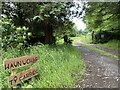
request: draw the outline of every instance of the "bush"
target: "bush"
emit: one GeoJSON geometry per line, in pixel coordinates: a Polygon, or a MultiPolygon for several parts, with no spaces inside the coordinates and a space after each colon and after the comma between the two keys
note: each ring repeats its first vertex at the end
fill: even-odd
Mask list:
{"type": "Polygon", "coordinates": [[[15,25],[13,24],[11,19],[7,19],[9,18],[5,15],[4,14],[2,20],[0,20],[0,24],[3,26],[1,27],[2,33],[2,41],[1,45],[3,49],[7,49],[8,47],[12,47],[16,48],[14,47],[21,48],[22,47],[27,43],[26,40],[28,38],[32,35],[30,34],[32,33],[28,32],[28,28],[24,27],[26,26],[20,27],[13,26],[15,25]]]}

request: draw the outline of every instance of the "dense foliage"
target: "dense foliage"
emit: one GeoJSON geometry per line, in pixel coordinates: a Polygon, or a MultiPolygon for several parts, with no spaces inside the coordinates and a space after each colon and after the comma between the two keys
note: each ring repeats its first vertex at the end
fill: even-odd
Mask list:
{"type": "Polygon", "coordinates": [[[13,47],[14,48],[15,47],[20,48],[25,46],[26,44],[26,38],[28,38],[32,35],[30,34],[32,33],[28,32],[28,28],[24,27],[26,26],[20,27],[16,27],[11,21],[13,20],[9,19],[8,18],[6,15],[3,15],[2,21],[1,19],[0,22],[2,25],[1,29],[2,31],[2,43],[1,44],[4,49],[8,48],[9,47],[13,47]]]}
{"type": "MultiPolygon", "coordinates": [[[[73,28],[72,28],[74,24],[70,19],[71,18],[79,15],[79,16],[81,15],[83,10],[79,10],[77,9],[82,7],[78,6],[76,7],[77,4],[73,2],[58,2],[60,3],[54,2],[55,3],[49,2],[37,2],[33,3],[27,2],[20,3],[16,2],[12,3],[13,2],[4,2],[6,3],[2,3],[2,13],[6,15],[7,15],[8,19],[12,20],[8,22],[10,23],[10,27],[6,28],[9,30],[7,30],[8,34],[10,32],[9,29],[13,30],[13,32],[16,32],[17,29],[13,29],[11,28],[18,27],[25,27],[27,28],[30,33],[31,31],[31,37],[27,38],[27,33],[24,37],[28,44],[33,44],[37,42],[40,42],[46,44],[51,44],[55,43],[56,39],[60,38],[58,37],[64,37],[62,36],[70,34],[73,30],[73,28]],[[75,11],[70,9],[72,7],[77,8],[75,11]],[[75,14],[72,14],[73,13],[75,14]]],[[[16,35],[17,35],[21,32],[17,32],[16,35]]],[[[23,30],[23,32],[21,33],[27,32],[23,30]]],[[[3,21],[4,23],[4,18],[3,21]]],[[[4,38],[4,33],[3,36],[4,38]]],[[[11,34],[12,36],[12,33],[11,34]]],[[[8,35],[9,37],[9,34],[8,35]]]]}
{"type": "Polygon", "coordinates": [[[120,29],[118,21],[119,21],[120,14],[119,12],[120,8],[120,4],[117,2],[89,2],[87,5],[87,7],[85,11],[85,17],[84,17],[86,25],[87,25],[87,29],[92,32],[93,30],[95,33],[99,33],[95,35],[97,36],[93,38],[97,39],[95,41],[95,42],[106,41],[110,40],[111,39],[115,39],[119,38],[120,39],[119,37],[120,29]],[[101,38],[102,33],[103,35],[101,38]],[[106,39],[108,40],[105,40],[106,39]]]}

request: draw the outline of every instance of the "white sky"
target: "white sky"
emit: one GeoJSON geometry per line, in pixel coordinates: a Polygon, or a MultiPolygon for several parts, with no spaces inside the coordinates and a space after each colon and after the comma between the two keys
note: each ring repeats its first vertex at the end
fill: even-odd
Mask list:
{"type": "MultiPolygon", "coordinates": [[[[75,24],[78,30],[81,30],[82,28],[82,32],[86,27],[86,26],[84,22],[83,23],[82,19],[79,19],[75,17],[71,20],[75,23],[75,24]]],[[[77,3],[81,6],[82,6],[82,2],[81,1],[77,1],[75,0],[73,1],[77,3]]],[[[71,10],[75,10],[74,6],[73,8],[72,6],[71,10]]],[[[86,14],[83,12],[82,16],[84,16],[86,14]]],[[[83,8],[79,8],[79,11],[83,10],[81,9],[83,8]]]]}
{"type": "Polygon", "coordinates": [[[82,20],[77,18],[73,18],[73,22],[74,22],[78,30],[82,29],[82,32],[86,27],[86,25],[85,24],[82,20]]]}

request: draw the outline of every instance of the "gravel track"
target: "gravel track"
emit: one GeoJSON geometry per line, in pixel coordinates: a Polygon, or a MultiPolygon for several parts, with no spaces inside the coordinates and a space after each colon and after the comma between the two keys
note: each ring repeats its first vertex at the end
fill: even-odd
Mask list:
{"type": "Polygon", "coordinates": [[[83,56],[86,66],[86,77],[84,83],[82,87],[85,88],[117,88],[119,87],[118,82],[120,82],[119,79],[118,65],[119,61],[109,57],[105,56],[103,56],[91,50],[89,50],[85,48],[81,47],[83,46],[79,44],[80,45],[72,45],[78,48],[80,52],[83,56]]]}

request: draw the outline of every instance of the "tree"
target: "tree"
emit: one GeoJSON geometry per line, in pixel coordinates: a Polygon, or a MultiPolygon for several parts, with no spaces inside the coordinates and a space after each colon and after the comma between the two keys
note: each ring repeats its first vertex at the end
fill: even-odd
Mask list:
{"type": "Polygon", "coordinates": [[[120,13],[118,11],[119,7],[120,7],[118,2],[90,2],[88,3],[87,4],[87,8],[85,10],[85,15],[84,20],[86,24],[88,29],[92,31],[95,31],[95,33],[104,32],[102,31],[106,32],[110,32],[109,34],[111,33],[111,35],[108,35],[108,37],[113,38],[111,37],[115,37],[116,34],[118,37],[117,33],[118,34],[120,30],[120,27],[119,29],[118,24],[119,26],[118,19],[120,15],[120,13]],[[115,34],[114,36],[113,34],[114,34],[115,34]]]}
{"type": "Polygon", "coordinates": [[[2,32],[1,30],[2,34],[2,41],[1,45],[4,50],[8,49],[7,48],[12,46],[14,49],[14,47],[21,48],[25,46],[26,42],[26,38],[28,38],[32,35],[30,34],[32,33],[28,32],[28,28],[24,27],[26,26],[20,27],[18,27],[14,26],[14,25],[11,21],[13,20],[9,19],[8,18],[6,15],[3,15],[1,21],[0,19],[0,24],[2,27],[1,28],[2,32]]]}
{"type": "Polygon", "coordinates": [[[118,24],[117,23],[118,19],[117,21],[119,13],[118,12],[118,3],[108,2],[110,3],[106,2],[96,2],[98,3],[93,2],[89,2],[88,5],[88,9],[87,7],[85,13],[86,11],[85,20],[85,21],[88,27],[92,29],[98,29],[99,27],[99,30],[105,28],[110,28],[108,27],[112,28],[117,28],[118,24]],[[112,24],[110,24],[111,22],[112,24]],[[109,26],[111,25],[111,27],[109,26]]]}
{"type": "MultiPolygon", "coordinates": [[[[65,3],[61,2],[57,3],[57,2],[52,3],[50,2],[45,2],[27,3],[20,3],[17,2],[13,3],[3,3],[2,11],[4,11],[1,13],[5,14],[11,19],[15,26],[25,26],[29,28],[29,31],[31,31],[33,36],[35,36],[35,37],[39,35],[39,37],[41,37],[40,34],[44,36],[45,38],[44,44],[49,44],[53,43],[53,38],[54,38],[53,34],[58,31],[57,30],[58,28],[63,27],[64,29],[65,30],[69,32],[70,31],[71,31],[72,24],[69,23],[71,23],[70,18],[75,17],[82,14],[82,10],[77,10],[79,8],[82,8],[78,5],[79,6],[75,7],[77,4],[73,2],[69,2],[65,3]],[[77,8],[75,12],[69,9],[72,7],[73,7],[77,8]],[[73,13],[75,14],[72,14],[73,13]]],[[[62,33],[62,30],[61,31],[62,33]]]]}

